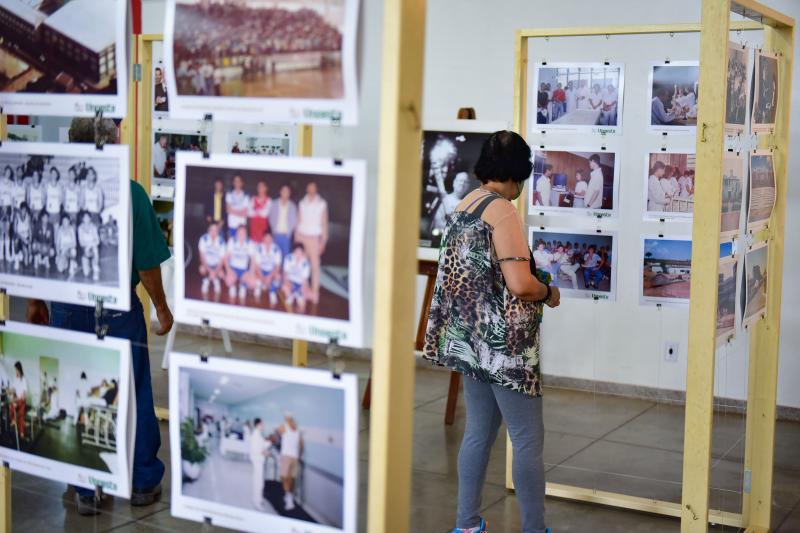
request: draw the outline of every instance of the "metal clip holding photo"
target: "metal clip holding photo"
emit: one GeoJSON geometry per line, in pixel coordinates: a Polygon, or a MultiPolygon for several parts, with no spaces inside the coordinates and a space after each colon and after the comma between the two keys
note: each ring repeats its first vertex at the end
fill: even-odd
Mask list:
{"type": "Polygon", "coordinates": [[[108,332],[108,325],[102,323],[102,320],[104,312],[104,303],[102,299],[98,299],[95,304],[95,332],[98,340],[103,340],[108,332]]]}

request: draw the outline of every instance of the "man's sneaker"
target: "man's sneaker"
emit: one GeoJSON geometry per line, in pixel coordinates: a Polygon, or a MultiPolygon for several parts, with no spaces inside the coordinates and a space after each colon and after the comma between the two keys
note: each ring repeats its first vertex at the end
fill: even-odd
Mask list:
{"type": "Polygon", "coordinates": [[[467,528],[454,528],[452,533],[487,533],[487,525],[485,520],[482,517],[479,527],[467,528]]]}
{"type": "Polygon", "coordinates": [[[75,491],[75,501],[78,514],[84,516],[91,516],[99,514],[99,503],[94,494],[86,495],[82,495],[75,491]]]}
{"type": "Polygon", "coordinates": [[[152,488],[146,489],[141,489],[133,488],[130,502],[132,506],[145,506],[153,504],[160,499],[162,489],[160,484],[152,488]]]}

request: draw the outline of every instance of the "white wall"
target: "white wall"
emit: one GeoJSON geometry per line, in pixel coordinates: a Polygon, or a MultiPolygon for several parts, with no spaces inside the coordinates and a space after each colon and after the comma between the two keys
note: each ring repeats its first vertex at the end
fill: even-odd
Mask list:
{"type": "MultiPolygon", "coordinates": [[[[587,3],[573,0],[555,4],[541,0],[506,0],[498,3],[481,0],[432,0],[428,2],[423,123],[451,120],[460,106],[474,106],[480,120],[511,123],[513,110],[514,30],[523,27],[586,26],[699,21],[699,0],[677,0],[664,10],[653,10],[653,3],[636,0],[607,0],[587,10],[587,3]]],[[[627,225],[619,245],[622,256],[617,303],[610,304],[570,301],[546,318],[543,362],[545,373],[675,389],[684,389],[688,311],[668,308],[661,311],[637,306],[636,277],[632,275],[638,249],[637,229],[627,231],[640,223],[640,171],[641,144],[636,155],[622,154],[628,173],[622,175],[621,201],[630,204],[619,220],[627,225]],[[681,349],[678,363],[664,363],[662,353],[664,340],[678,340],[681,349]],[[583,337],[572,337],[576,320],[585,332],[583,337]]],[[[363,0],[359,40],[362,54],[360,125],[354,128],[315,128],[314,155],[367,158],[369,168],[368,199],[375,205],[383,10],[380,0],[363,0]]],[[[789,382],[800,374],[800,287],[792,281],[793,266],[800,261],[800,182],[790,179],[786,242],[779,404],[800,407],[800,390],[789,382]]],[[[686,54],[697,53],[697,41],[686,37],[662,37],[640,49],[636,43],[599,52],[589,40],[576,39],[565,45],[552,46],[553,52],[532,52],[531,60],[557,61],[556,50],[572,59],[602,60],[612,53],[635,60],[634,52],[646,49],[655,62],[668,55],[673,59],[694,59],[686,54]]],[[[719,395],[742,398],[746,395],[746,339],[740,338],[735,346],[718,353],[717,391],[719,395]]],[[[372,316],[376,209],[368,209],[365,260],[367,318],[372,316]]],[[[144,33],[160,33],[161,0],[144,0],[144,33]]],[[[800,123],[800,68],[795,69],[791,133],[796,145],[800,123]]],[[[630,123],[628,112],[647,101],[641,83],[634,93],[632,84],[625,90],[625,122],[630,123]]],[[[800,6],[795,0],[765,0],[767,4],[800,19],[800,6]]],[[[790,155],[789,176],[800,176],[800,158],[790,155]]],[[[637,142],[635,133],[624,135],[625,141],[637,142]]],[[[795,57],[800,57],[800,38],[796,39],[795,57]]],[[[612,229],[611,222],[602,227],[612,229]]]]}

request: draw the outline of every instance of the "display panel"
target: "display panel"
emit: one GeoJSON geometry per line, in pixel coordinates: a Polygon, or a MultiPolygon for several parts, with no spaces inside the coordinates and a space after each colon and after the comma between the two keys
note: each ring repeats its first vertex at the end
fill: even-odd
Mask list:
{"type": "Polygon", "coordinates": [[[276,533],[301,531],[311,533],[356,532],[358,417],[357,379],[355,375],[333,376],[331,372],[211,357],[203,360],[197,355],[171,353],[170,358],[170,433],[172,476],[171,510],[174,516],[239,530],[276,533]]]}
{"type": "Polygon", "coordinates": [[[28,0],[4,0],[0,5],[0,33],[4,37],[0,42],[0,106],[6,114],[18,115],[79,116],[94,116],[98,111],[111,118],[124,118],[127,110],[127,2],[123,0],[71,0],[67,2],[32,2],[28,0]]]}
{"type": "Polygon", "coordinates": [[[766,312],[767,300],[768,263],[769,251],[768,243],[764,242],[752,246],[745,255],[744,273],[745,299],[745,305],[743,315],[743,325],[746,327],[761,319],[766,312]]]}
{"type": "Polygon", "coordinates": [[[773,211],[776,197],[776,191],[773,156],[770,150],[756,150],[750,154],[750,176],[748,192],[748,206],[747,229],[751,231],[758,231],[765,228],[768,224],[773,211]]]}
{"type": "Polygon", "coordinates": [[[779,65],[777,56],[757,49],[755,53],[755,67],[752,115],[752,132],[772,132],[775,126],[778,96],[778,73],[779,65]]]}
{"type": "Polygon", "coordinates": [[[728,52],[727,87],[726,110],[726,130],[733,133],[741,133],[745,130],[748,112],[748,94],[750,87],[750,50],[744,45],[729,41],[728,52]]]}
{"type": "Polygon", "coordinates": [[[364,193],[365,165],[362,161],[335,162],[327,159],[273,157],[235,154],[203,156],[195,153],[179,152],[175,220],[175,264],[186,266],[176,270],[176,316],[179,321],[198,324],[207,319],[212,326],[264,334],[357,346],[363,343],[362,299],[361,295],[365,201],[364,193]]]}
{"type": "Polygon", "coordinates": [[[721,223],[721,238],[725,239],[733,237],[739,234],[741,223],[741,216],[745,178],[746,176],[745,158],[741,153],[725,152],[723,156],[723,161],[721,223]]]}
{"type": "Polygon", "coordinates": [[[698,109],[699,61],[670,61],[657,63],[651,66],[650,81],[650,126],[652,130],[663,132],[694,132],[697,124],[698,109]]]}
{"type": "Polygon", "coordinates": [[[34,298],[46,296],[48,300],[92,306],[102,300],[106,308],[128,310],[130,305],[130,186],[128,176],[128,146],[107,146],[98,151],[94,145],[4,142],[0,148],[0,285],[11,295],[34,298]]]}
{"type": "Polygon", "coordinates": [[[640,304],[688,304],[690,299],[692,242],[690,237],[670,236],[642,236],[642,259],[640,295],[640,304]]]}
{"type": "Polygon", "coordinates": [[[696,157],[694,153],[671,152],[666,150],[651,153],[647,156],[645,174],[646,182],[644,188],[646,199],[645,218],[668,219],[666,218],[689,219],[693,218],[695,181],[696,157]]]}

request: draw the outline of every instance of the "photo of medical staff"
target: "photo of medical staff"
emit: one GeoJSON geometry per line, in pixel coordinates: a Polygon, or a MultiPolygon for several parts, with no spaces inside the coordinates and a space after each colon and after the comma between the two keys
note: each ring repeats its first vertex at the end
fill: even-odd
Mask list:
{"type": "Polygon", "coordinates": [[[642,301],[646,303],[662,303],[667,302],[688,303],[690,294],[691,278],[691,259],[692,243],[690,239],[683,239],[671,237],[661,238],[655,238],[643,237],[642,301]]]}
{"type": "Polygon", "coordinates": [[[735,331],[736,299],[736,286],[738,261],[731,257],[720,258],[719,269],[716,333],[719,345],[726,342],[732,337],[735,331]]]}
{"type": "Polygon", "coordinates": [[[694,153],[672,153],[663,151],[649,154],[647,161],[646,206],[646,216],[653,218],[691,217],[694,209],[694,202],[696,157],[694,153]]]}
{"type": "Polygon", "coordinates": [[[614,209],[614,197],[616,174],[616,156],[615,152],[599,151],[578,151],[571,149],[549,149],[547,150],[535,150],[532,185],[529,189],[529,206],[531,212],[542,211],[563,211],[568,213],[575,209],[585,209],[597,211],[610,211],[614,209]]]}
{"type": "Polygon", "coordinates": [[[754,99],[753,104],[752,127],[753,131],[762,132],[767,132],[774,129],[778,99],[778,59],[775,55],[760,51],[756,51],[755,58],[754,99]]]}
{"type": "Polygon", "coordinates": [[[621,124],[623,67],[619,65],[592,64],[584,65],[563,63],[536,66],[536,85],[537,90],[536,103],[532,108],[536,110],[536,125],[583,126],[604,126],[615,127],[621,124]]]}
{"type": "Polygon", "coordinates": [[[533,260],[537,269],[545,271],[551,275],[553,285],[559,288],[565,297],[590,298],[598,294],[605,299],[613,299],[616,282],[615,236],[611,234],[586,233],[548,228],[544,230],[531,227],[529,237],[533,260]]]}
{"type": "Polygon", "coordinates": [[[726,129],[735,132],[743,132],[747,117],[747,100],[750,84],[749,49],[739,43],[729,42],[728,50],[727,87],[726,110],[726,129]]]}
{"type": "Polygon", "coordinates": [[[278,135],[270,136],[237,132],[231,135],[230,142],[230,153],[236,153],[266,155],[279,156],[290,156],[290,140],[288,136],[284,135],[278,135]]]}
{"type": "Polygon", "coordinates": [[[154,142],[151,153],[152,169],[152,176],[155,178],[162,178],[174,180],[175,176],[175,153],[178,151],[208,152],[209,146],[209,141],[208,136],[189,133],[184,133],[161,131],[154,132],[154,142]]]}
{"type": "Polygon", "coordinates": [[[748,201],[748,219],[747,230],[756,231],[765,228],[770,220],[774,207],[776,196],[773,156],[769,150],[758,150],[750,154],[750,175],[748,201]]]}
{"type": "Polygon", "coordinates": [[[179,372],[177,406],[180,422],[180,458],[182,479],[180,493],[185,497],[230,507],[232,511],[256,513],[261,524],[272,515],[339,529],[343,528],[345,509],[345,392],[340,389],[285,381],[272,370],[269,380],[259,372],[244,374],[188,367],[176,367],[179,372]]]}
{"type": "Polygon", "coordinates": [[[695,62],[673,62],[669,64],[661,64],[652,66],[651,77],[651,116],[650,125],[662,131],[677,127],[695,127],[697,123],[699,78],[699,64],[695,62]]]}
{"type": "Polygon", "coordinates": [[[186,172],[187,182],[183,241],[186,247],[185,298],[282,312],[347,320],[349,316],[349,284],[348,267],[353,181],[351,177],[343,176],[196,166],[188,166],[186,172]]]}
{"type": "Polygon", "coordinates": [[[481,185],[474,173],[474,167],[480,154],[481,147],[491,133],[480,132],[424,131],[422,145],[422,190],[419,246],[438,249],[442,238],[442,233],[456,207],[469,192],[481,185]]]}
{"type": "Polygon", "coordinates": [[[721,237],[726,238],[733,236],[739,233],[740,228],[741,212],[745,179],[745,158],[743,154],[726,151],[723,155],[723,181],[721,215],[721,237]]]}

